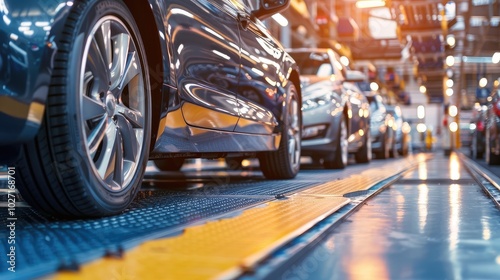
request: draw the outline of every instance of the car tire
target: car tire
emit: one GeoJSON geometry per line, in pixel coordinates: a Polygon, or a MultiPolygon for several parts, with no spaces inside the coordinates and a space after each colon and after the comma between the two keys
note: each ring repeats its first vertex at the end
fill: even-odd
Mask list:
{"type": "Polygon", "coordinates": [[[401,148],[398,152],[401,156],[405,157],[407,156],[409,151],[408,142],[407,138],[404,135],[402,138],[401,148]]]}
{"type": "Polygon", "coordinates": [[[491,134],[490,129],[486,129],[486,145],[485,150],[486,158],[485,160],[488,165],[500,165],[500,155],[495,154],[492,150],[491,143],[491,134]]]}
{"type": "Polygon", "coordinates": [[[348,158],[349,154],[348,147],[348,133],[347,126],[344,115],[342,115],[339,123],[338,138],[336,143],[335,151],[325,158],[323,164],[326,169],[342,169],[346,167],[348,163],[348,158]]]}
{"type": "Polygon", "coordinates": [[[154,160],[154,163],[157,168],[162,171],[179,171],[182,167],[184,163],[184,158],[170,158],[166,159],[158,159],[154,160]]]}
{"type": "Polygon", "coordinates": [[[372,154],[370,129],[368,128],[367,128],[364,136],[363,143],[362,147],[355,153],[355,161],[358,163],[368,163],[370,162],[372,158],[372,154]]]}
{"type": "Polygon", "coordinates": [[[301,143],[301,138],[302,116],[300,108],[300,101],[297,90],[293,84],[289,83],[287,90],[287,100],[284,117],[282,133],[279,147],[277,151],[276,151],[262,153],[258,156],[261,170],[266,178],[271,179],[290,179],[295,177],[299,171],[300,167],[301,143]]]}
{"type": "Polygon", "coordinates": [[[241,170],[243,169],[242,162],[243,164],[243,160],[247,159],[247,157],[226,157],[225,159],[226,167],[227,169],[235,171],[237,170],[241,170]]]}
{"type": "Polygon", "coordinates": [[[381,150],[379,151],[377,151],[376,155],[377,159],[385,159],[389,158],[390,155],[389,152],[391,148],[389,141],[389,137],[387,131],[386,131],[383,136],[381,143],[381,150]]]}
{"type": "Polygon", "coordinates": [[[480,136],[476,133],[474,133],[472,140],[471,149],[472,153],[472,157],[476,159],[482,159],[484,155],[484,152],[479,150],[479,143],[481,142],[479,138],[480,136]]]}
{"type": "Polygon", "coordinates": [[[389,152],[389,156],[392,158],[397,158],[398,156],[398,151],[395,140],[393,137],[391,148],[389,152]]]}
{"type": "Polygon", "coordinates": [[[20,194],[33,207],[50,215],[69,217],[96,217],[120,213],[131,203],[140,187],[147,163],[150,143],[150,90],[146,57],[143,43],[132,15],[123,2],[107,0],[77,1],[68,15],[63,32],[57,43],[58,49],[54,59],[54,69],[51,79],[43,123],[36,138],[23,146],[18,162],[20,176],[18,181],[20,194]]]}

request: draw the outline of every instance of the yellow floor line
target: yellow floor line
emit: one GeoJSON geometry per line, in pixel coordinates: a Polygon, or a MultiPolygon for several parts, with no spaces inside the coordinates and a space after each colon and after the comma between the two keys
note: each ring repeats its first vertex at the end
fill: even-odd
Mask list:
{"type": "Polygon", "coordinates": [[[409,158],[411,159],[397,161],[383,166],[383,168],[377,169],[369,169],[359,174],[353,175],[340,181],[331,181],[302,191],[301,194],[306,195],[311,195],[342,196],[347,193],[358,191],[368,190],[372,186],[378,182],[410,168],[416,164],[417,160],[409,158]]]}
{"type": "Polygon", "coordinates": [[[421,159],[410,158],[386,165],[381,169],[369,170],[342,180],[329,182],[306,190],[287,199],[269,202],[264,205],[246,210],[239,216],[231,218],[208,222],[204,224],[187,228],[180,236],[149,241],[125,253],[123,259],[104,258],[82,266],[78,273],[64,272],[55,275],[55,279],[220,279],[231,278],[250,268],[276,248],[307,230],[318,222],[347,204],[350,200],[341,196],[346,193],[367,189],[379,181],[411,167],[421,159]]]}
{"type": "Polygon", "coordinates": [[[57,274],[56,279],[197,279],[231,278],[238,275],[243,271],[251,267],[278,246],[302,233],[324,218],[348,203],[350,199],[339,197],[309,197],[293,196],[287,199],[275,201],[268,203],[263,207],[257,207],[244,211],[242,215],[233,218],[209,222],[205,224],[188,228],[180,236],[147,242],[127,252],[122,260],[106,258],[84,265],[78,273],[65,272],[57,274]]]}

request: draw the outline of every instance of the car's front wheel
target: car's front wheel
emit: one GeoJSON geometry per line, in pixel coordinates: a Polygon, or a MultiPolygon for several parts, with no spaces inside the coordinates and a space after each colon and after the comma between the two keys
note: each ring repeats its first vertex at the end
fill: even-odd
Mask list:
{"type": "Polygon", "coordinates": [[[349,154],[348,147],[348,131],[346,122],[343,115],[340,119],[337,143],[335,150],[329,155],[324,159],[324,167],[327,169],[342,169],[346,167],[348,163],[348,158],[349,154]]]}
{"type": "MultiPolygon", "coordinates": [[[[496,142],[499,142],[500,140],[497,139],[497,137],[500,137],[497,132],[497,127],[492,127],[486,130],[486,145],[485,149],[486,157],[486,163],[490,165],[500,165],[500,155],[496,151],[499,144],[496,142]]],[[[497,124],[492,124],[495,125],[497,124]]]]}
{"type": "Polygon", "coordinates": [[[170,158],[168,159],[158,159],[154,160],[154,163],[157,168],[162,171],[179,171],[182,167],[184,165],[185,159],[183,158],[170,158]]]}
{"type": "Polygon", "coordinates": [[[290,179],[295,177],[299,171],[300,167],[301,145],[301,135],[302,117],[301,113],[298,93],[294,85],[290,83],[287,92],[287,103],[285,109],[284,122],[279,149],[276,151],[266,152],[259,155],[259,159],[260,167],[265,177],[269,179],[290,179]]]}
{"type": "Polygon", "coordinates": [[[54,60],[54,70],[50,85],[45,117],[40,131],[35,140],[25,145],[18,163],[20,171],[19,190],[24,199],[35,208],[51,215],[73,217],[104,216],[121,212],[131,203],[140,186],[147,162],[150,139],[150,106],[148,70],[143,43],[131,13],[121,1],[99,0],[76,1],[66,21],[63,34],[57,43],[59,48],[54,60]]]}
{"type": "Polygon", "coordinates": [[[371,140],[370,129],[368,128],[365,133],[364,135],[363,144],[361,148],[356,152],[355,157],[355,161],[358,163],[368,163],[371,161],[372,157],[372,149],[371,144],[372,144],[371,140]]]}

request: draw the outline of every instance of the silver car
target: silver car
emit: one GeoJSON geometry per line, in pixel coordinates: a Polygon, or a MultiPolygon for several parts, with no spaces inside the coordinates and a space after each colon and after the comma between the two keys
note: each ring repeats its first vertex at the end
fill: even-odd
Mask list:
{"type": "Polygon", "coordinates": [[[330,49],[302,49],[287,50],[296,61],[300,68],[303,98],[302,107],[303,116],[302,149],[302,155],[312,157],[313,161],[323,160],[324,167],[328,169],[340,169],[347,166],[349,153],[354,154],[357,162],[364,163],[371,161],[370,122],[369,103],[354,82],[360,78],[359,73],[345,69],[339,61],[339,55],[330,49]]]}

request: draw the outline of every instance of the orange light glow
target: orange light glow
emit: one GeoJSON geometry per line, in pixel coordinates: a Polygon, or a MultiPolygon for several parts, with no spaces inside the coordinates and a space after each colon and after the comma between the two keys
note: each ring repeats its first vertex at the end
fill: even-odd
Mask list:
{"type": "Polygon", "coordinates": [[[385,5],[385,1],[383,0],[358,0],[356,3],[356,7],[359,8],[369,8],[384,7],[385,5]]]}

